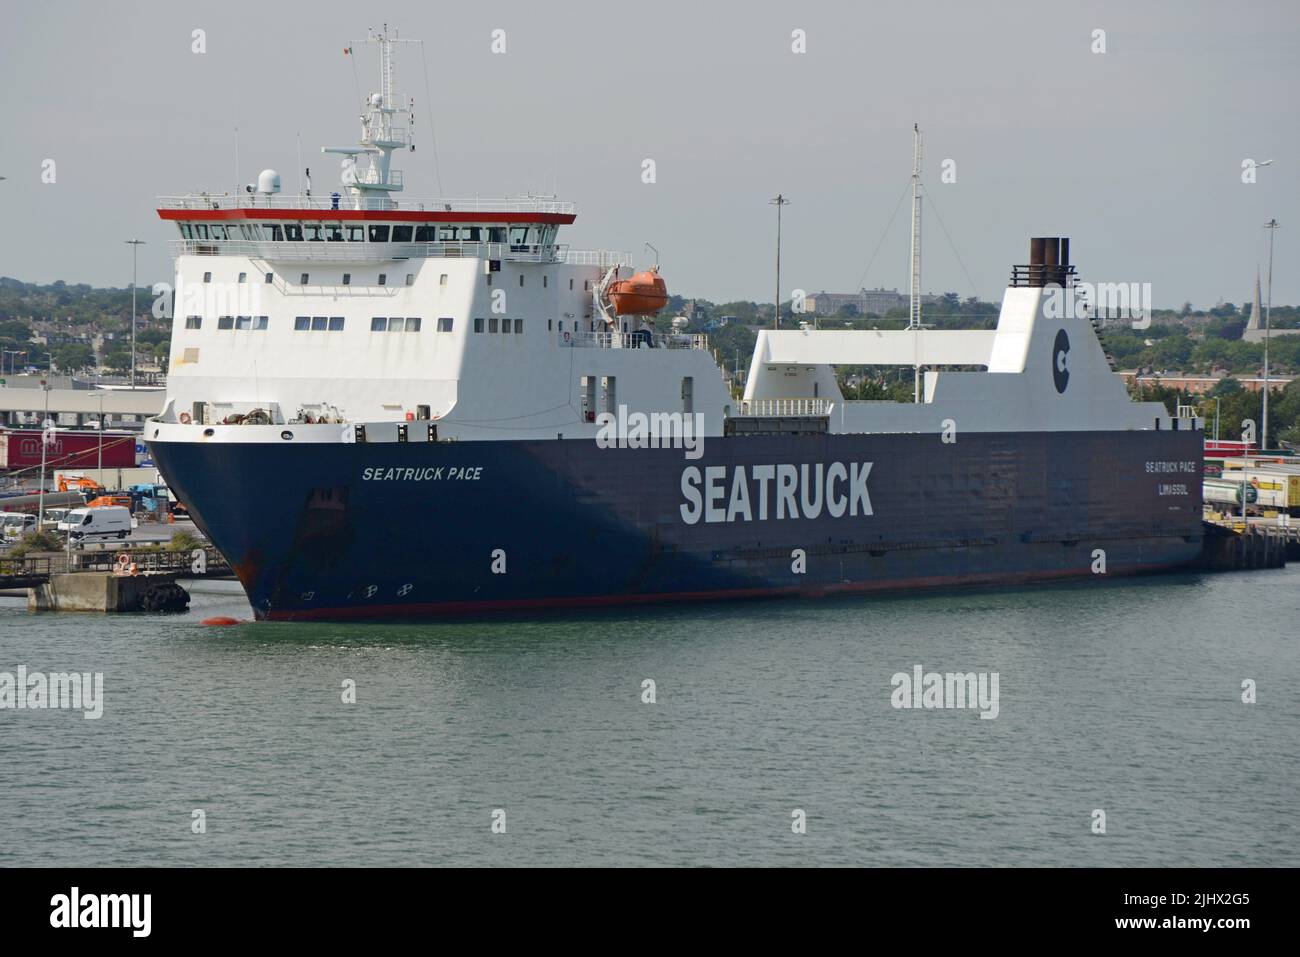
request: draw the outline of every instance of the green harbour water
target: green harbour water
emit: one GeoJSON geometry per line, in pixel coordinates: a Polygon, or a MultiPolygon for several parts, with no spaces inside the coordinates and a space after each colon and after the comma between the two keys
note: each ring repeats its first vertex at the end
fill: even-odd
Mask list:
{"type": "Polygon", "coordinates": [[[29,615],[21,599],[0,599],[0,670],[103,672],[103,716],[89,721],[77,710],[0,710],[0,865],[586,865],[1293,866],[1300,864],[1297,801],[1300,785],[1300,565],[1290,569],[904,597],[755,602],[444,623],[201,625],[210,616],[252,617],[240,593],[195,593],[190,613],[176,616],[29,615]],[[924,671],[998,673],[998,716],[981,720],[978,710],[894,708],[892,675],[924,671]],[[1094,810],[1105,811],[1106,834],[1093,834],[1094,810]],[[792,831],[795,809],[805,812],[806,833],[792,831]],[[1256,684],[1258,701],[1241,701],[1247,679],[1256,684]],[[505,834],[492,831],[496,810],[504,811],[505,834]],[[206,832],[194,833],[195,810],[201,810],[206,832]],[[354,681],[355,704],[341,700],[354,681]]]}

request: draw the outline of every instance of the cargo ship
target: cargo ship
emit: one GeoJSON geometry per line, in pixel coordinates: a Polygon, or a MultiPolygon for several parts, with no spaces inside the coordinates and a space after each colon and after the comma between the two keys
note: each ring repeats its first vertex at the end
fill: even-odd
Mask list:
{"type": "Polygon", "coordinates": [[[1202,424],[1129,397],[1086,314],[1057,319],[1051,295],[1076,282],[1067,239],[1034,239],[1027,264],[1013,267],[995,330],[764,328],[748,366],[743,396],[734,394],[705,336],[654,322],[668,295],[657,267],[634,271],[628,254],[572,249],[558,240],[576,210],[553,197],[408,200],[392,155],[408,146],[410,103],[393,92],[395,36],[371,36],[381,63],[379,90],[364,100],[359,144],[324,150],[343,156],[340,186],[324,196],[281,192],[279,174],[267,169],[243,193],[187,195],[160,200],[159,217],[177,226],[175,313],[166,404],[144,433],[158,468],[198,525],[234,567],[257,617],[274,620],[415,618],[511,610],[999,585],[1149,573],[1189,565],[1201,549],[1202,424]],[[916,402],[845,401],[836,378],[838,366],[899,367],[917,376],[916,402]]]}

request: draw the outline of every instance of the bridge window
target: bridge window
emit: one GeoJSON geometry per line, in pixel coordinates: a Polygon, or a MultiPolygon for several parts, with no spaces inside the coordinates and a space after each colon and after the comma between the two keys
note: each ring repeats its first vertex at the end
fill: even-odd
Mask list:
{"type": "Polygon", "coordinates": [[[524,226],[509,226],[510,245],[515,246],[520,246],[526,244],[528,233],[528,227],[524,226]]]}
{"type": "Polygon", "coordinates": [[[370,225],[368,231],[368,237],[370,242],[387,242],[389,239],[390,227],[387,225],[370,225]]]}
{"type": "Polygon", "coordinates": [[[324,227],[320,224],[305,224],[303,228],[306,240],[313,242],[324,241],[324,227]]]}
{"type": "Polygon", "coordinates": [[[333,317],[329,317],[328,326],[328,331],[342,331],[344,328],[344,317],[335,316],[333,317]]]}
{"type": "Polygon", "coordinates": [[[190,239],[194,238],[192,225],[187,223],[179,223],[179,229],[181,234],[184,239],[190,239]]]}
{"type": "Polygon", "coordinates": [[[280,224],[270,223],[272,224],[264,224],[263,227],[271,241],[282,241],[284,238],[283,230],[280,224]]]}
{"type": "Polygon", "coordinates": [[[210,238],[209,229],[206,224],[196,224],[194,227],[195,239],[206,240],[210,238]]]}
{"type": "Polygon", "coordinates": [[[332,223],[323,225],[326,240],[332,242],[339,242],[345,240],[343,228],[341,224],[332,223]]]}
{"type": "MultiPolygon", "coordinates": [[[[422,321],[422,317],[408,317],[406,320],[406,332],[417,332],[421,331],[422,321]]],[[[449,329],[445,331],[450,331],[450,326],[449,329]]]]}
{"type": "Polygon", "coordinates": [[[345,227],[347,231],[348,241],[355,242],[363,242],[365,238],[365,227],[357,225],[345,227]]]}
{"type": "Polygon", "coordinates": [[[302,316],[297,316],[294,321],[294,331],[306,331],[310,329],[311,322],[310,317],[302,316]]]}
{"type": "Polygon", "coordinates": [[[328,321],[327,317],[322,316],[318,317],[312,317],[311,324],[312,331],[324,331],[327,329],[328,321]]]}
{"type": "Polygon", "coordinates": [[[196,315],[186,317],[185,329],[201,329],[202,317],[196,315]]]}
{"type": "Polygon", "coordinates": [[[420,225],[415,228],[414,241],[418,243],[430,243],[436,241],[436,227],[429,225],[420,225]]]}
{"type": "Polygon", "coordinates": [[[470,227],[462,227],[460,230],[460,236],[463,241],[474,242],[480,242],[480,238],[482,231],[481,227],[474,226],[470,227]]]}
{"type": "Polygon", "coordinates": [[[453,332],[454,317],[440,317],[437,322],[437,331],[442,332],[453,332]]]}
{"type": "Polygon", "coordinates": [[[218,317],[218,330],[229,330],[233,328],[234,322],[234,317],[227,315],[218,317]]]}
{"type": "Polygon", "coordinates": [[[489,242],[501,244],[506,242],[506,236],[507,232],[505,227],[488,227],[489,242]]]}
{"type": "Polygon", "coordinates": [[[303,230],[301,224],[289,223],[284,226],[286,240],[291,241],[303,241],[303,230]]]}
{"type": "Polygon", "coordinates": [[[448,242],[453,241],[457,238],[455,226],[440,226],[438,230],[439,241],[448,242]]]}
{"type": "Polygon", "coordinates": [[[386,330],[387,326],[387,319],[384,317],[372,317],[370,330],[373,332],[382,332],[386,330]]]}
{"type": "Polygon", "coordinates": [[[475,317],[474,322],[474,333],[482,333],[484,330],[484,319],[481,317],[475,317]]]}
{"type": "Polygon", "coordinates": [[[409,225],[393,225],[391,238],[393,242],[408,243],[412,241],[413,227],[409,225]]]}

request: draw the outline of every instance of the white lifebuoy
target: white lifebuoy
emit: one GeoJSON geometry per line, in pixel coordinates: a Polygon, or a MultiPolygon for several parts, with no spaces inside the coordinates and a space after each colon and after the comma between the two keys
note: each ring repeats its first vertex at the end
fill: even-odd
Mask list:
{"type": "Polygon", "coordinates": [[[180,424],[189,424],[192,422],[192,418],[190,414],[186,412],[181,412],[179,418],[180,424]]]}

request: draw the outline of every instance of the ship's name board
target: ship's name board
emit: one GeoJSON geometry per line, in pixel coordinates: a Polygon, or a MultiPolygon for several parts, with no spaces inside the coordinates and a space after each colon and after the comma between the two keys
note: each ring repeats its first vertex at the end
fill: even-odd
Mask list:
{"type": "Polygon", "coordinates": [[[1148,473],[1182,473],[1195,474],[1200,472],[1201,468],[1199,463],[1192,461],[1147,461],[1144,469],[1148,473]]]}
{"type": "Polygon", "coordinates": [[[873,514],[867,483],[873,462],[843,464],[837,461],[832,463],[689,467],[682,471],[680,487],[684,502],[679,506],[682,519],[686,524],[761,521],[772,519],[815,519],[824,512],[834,518],[873,514]]]}
{"type": "Polygon", "coordinates": [[[472,481],[481,479],[482,467],[471,467],[442,466],[444,467],[395,468],[365,468],[362,473],[362,479],[368,481],[472,481]]]}

